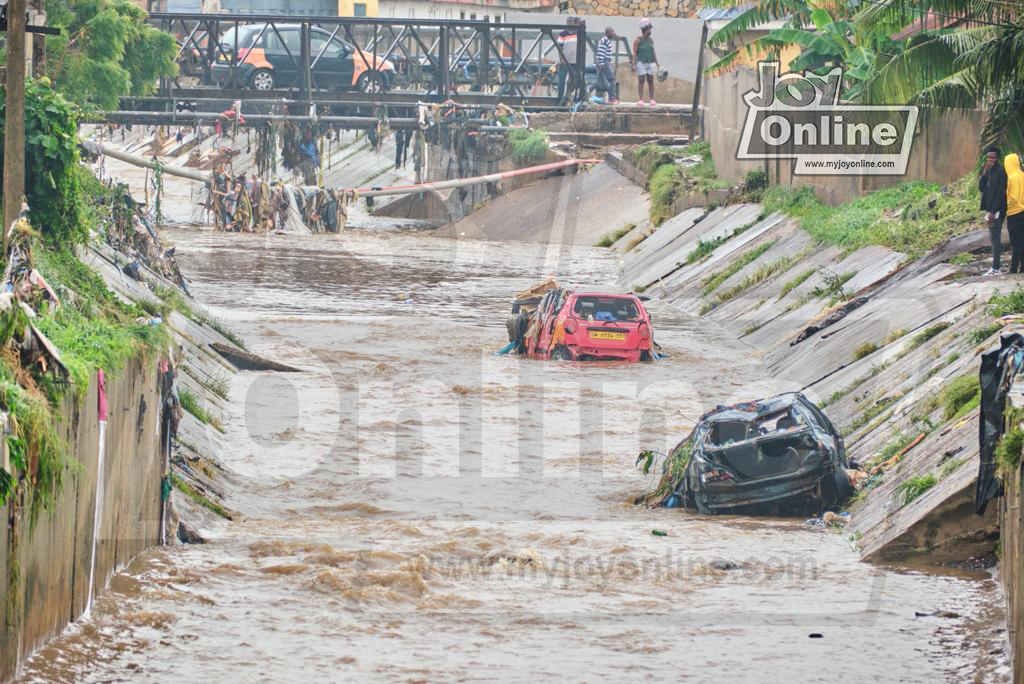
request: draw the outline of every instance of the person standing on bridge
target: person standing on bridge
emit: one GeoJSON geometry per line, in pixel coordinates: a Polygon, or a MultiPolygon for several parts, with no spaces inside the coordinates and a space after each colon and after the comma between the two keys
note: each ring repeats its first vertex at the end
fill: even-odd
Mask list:
{"type": "MultiPolygon", "coordinates": [[[[597,90],[606,92],[608,104],[618,104],[618,85],[613,64],[614,42],[617,37],[615,30],[608,26],[598,43],[595,58],[595,64],[597,71],[597,90]]],[[[629,59],[632,63],[632,54],[629,59]]]]}
{"type": "Polygon", "coordinates": [[[648,86],[650,99],[649,103],[652,107],[656,105],[654,90],[654,77],[659,66],[656,55],[652,35],[652,23],[650,19],[644,17],[640,22],[641,35],[633,41],[633,51],[638,79],[638,106],[644,106],[643,96],[645,79],[648,86]]]}
{"type": "Polygon", "coordinates": [[[567,87],[571,72],[575,70],[577,62],[577,52],[578,38],[576,28],[584,22],[578,16],[571,16],[567,18],[567,27],[558,34],[557,42],[565,61],[560,59],[557,66],[558,90],[558,100],[560,104],[567,104],[572,97],[569,91],[576,88],[574,83],[572,88],[567,87]]]}

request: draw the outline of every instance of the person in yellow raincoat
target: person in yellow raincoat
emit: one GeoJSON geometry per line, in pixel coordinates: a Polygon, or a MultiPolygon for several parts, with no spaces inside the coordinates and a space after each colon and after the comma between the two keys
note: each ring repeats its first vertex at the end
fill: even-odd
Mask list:
{"type": "Polygon", "coordinates": [[[1024,172],[1022,172],[1018,154],[1012,153],[1005,156],[1004,165],[1007,176],[1007,227],[1012,249],[1010,273],[1021,273],[1024,269],[1024,172]]]}

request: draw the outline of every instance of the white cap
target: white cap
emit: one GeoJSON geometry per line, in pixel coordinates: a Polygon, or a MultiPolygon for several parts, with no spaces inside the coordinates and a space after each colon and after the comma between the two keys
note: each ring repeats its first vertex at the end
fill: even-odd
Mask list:
{"type": "Polygon", "coordinates": [[[645,17],[640,20],[639,24],[639,28],[642,30],[652,26],[652,23],[650,19],[645,17]]]}

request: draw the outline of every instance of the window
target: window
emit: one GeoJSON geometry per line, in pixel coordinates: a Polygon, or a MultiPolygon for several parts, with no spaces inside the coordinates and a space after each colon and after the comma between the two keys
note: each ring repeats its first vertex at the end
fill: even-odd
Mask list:
{"type": "Polygon", "coordinates": [[[476,20],[477,16],[476,17],[476,13],[471,13],[469,18],[471,19],[469,20],[476,20]]]}
{"type": "Polygon", "coordinates": [[[340,41],[336,40],[331,41],[328,47],[329,35],[313,32],[310,37],[310,42],[311,58],[315,59],[319,56],[323,50],[323,58],[339,58],[345,51],[344,46],[340,41]]]}
{"type": "Polygon", "coordinates": [[[358,17],[367,17],[367,7],[366,3],[357,2],[353,4],[353,16],[358,17]]]}
{"type": "Polygon", "coordinates": [[[466,15],[465,11],[460,11],[460,20],[465,20],[466,16],[466,15]]]}

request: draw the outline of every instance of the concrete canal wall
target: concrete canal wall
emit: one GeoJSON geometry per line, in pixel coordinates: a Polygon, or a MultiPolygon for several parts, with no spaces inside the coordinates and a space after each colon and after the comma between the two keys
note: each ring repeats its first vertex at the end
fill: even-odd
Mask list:
{"type": "Polygon", "coordinates": [[[0,586],[7,588],[0,602],[0,681],[13,677],[19,662],[85,612],[91,597],[104,588],[112,573],[160,538],[162,456],[159,436],[160,396],[157,388],[157,360],[138,358],[129,363],[128,367],[107,373],[106,387],[109,413],[102,473],[100,469],[100,429],[98,417],[98,387],[95,376],[80,406],[69,396],[60,408],[62,431],[79,466],[72,472],[65,473],[65,483],[52,513],[42,512],[33,527],[23,495],[20,505],[0,507],[0,586]],[[98,493],[103,498],[98,525],[93,524],[98,493]]]}
{"type": "MultiPolygon", "coordinates": [[[[0,597],[0,682],[14,677],[21,662],[86,612],[91,599],[102,593],[114,573],[161,540],[162,489],[165,461],[161,443],[161,397],[156,354],[131,360],[124,368],[106,370],[106,397],[108,404],[105,449],[100,457],[99,390],[95,375],[79,404],[69,391],[59,410],[60,428],[76,465],[65,470],[63,486],[51,512],[42,511],[33,526],[25,497],[0,509],[0,586],[6,589],[0,597]]],[[[225,515],[232,515],[223,494],[228,477],[216,465],[220,452],[219,433],[182,410],[170,457],[170,470],[181,484],[170,492],[165,539],[170,543],[196,542],[225,515]]],[[[189,391],[209,413],[219,414],[224,399],[214,392],[212,379],[228,377],[236,370],[208,346],[213,342],[232,343],[213,328],[198,304],[189,302],[200,323],[173,310],[165,321],[173,341],[177,389],[189,391]]],[[[126,277],[120,269],[128,260],[103,244],[81,255],[119,295],[134,301],[159,301],[148,283],[173,288],[169,282],[142,266],[144,283],[126,277]]]]}

